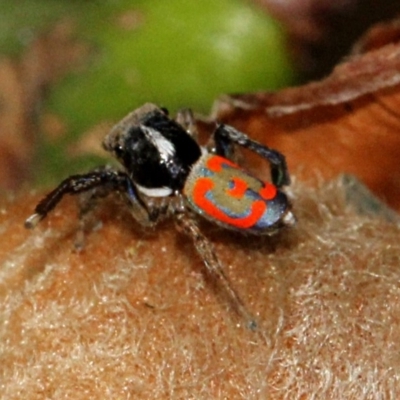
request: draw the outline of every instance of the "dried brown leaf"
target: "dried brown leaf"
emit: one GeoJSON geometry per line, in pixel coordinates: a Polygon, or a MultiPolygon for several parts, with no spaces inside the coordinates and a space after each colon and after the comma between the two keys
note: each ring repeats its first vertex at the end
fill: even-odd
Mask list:
{"type": "Polygon", "coordinates": [[[393,207],[400,210],[400,106],[400,43],[391,43],[366,53],[353,56],[337,67],[326,79],[299,87],[285,89],[276,93],[261,93],[223,97],[216,103],[214,116],[223,121],[229,123],[250,134],[254,138],[280,150],[286,155],[290,170],[303,179],[309,180],[319,176],[328,179],[344,172],[353,174],[363,181],[378,195],[393,207]]]}
{"type": "Polygon", "coordinates": [[[312,78],[325,76],[348,52],[355,41],[368,29],[374,24],[391,19],[400,12],[398,0],[383,0],[378,2],[374,0],[339,0],[335,1],[329,0],[287,0],[283,1],[271,0],[252,0],[262,6],[271,14],[280,21],[285,28],[289,35],[288,45],[295,58],[297,64],[306,76],[312,78]]]}

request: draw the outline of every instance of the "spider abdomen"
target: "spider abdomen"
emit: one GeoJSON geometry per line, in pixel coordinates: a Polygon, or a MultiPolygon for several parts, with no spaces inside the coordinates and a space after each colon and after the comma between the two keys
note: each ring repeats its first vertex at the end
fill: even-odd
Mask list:
{"type": "Polygon", "coordinates": [[[203,216],[227,228],[258,234],[267,234],[271,233],[280,227],[285,214],[290,213],[290,206],[286,195],[273,184],[259,180],[226,158],[212,154],[205,154],[195,165],[188,177],[183,192],[191,208],[203,216]]]}

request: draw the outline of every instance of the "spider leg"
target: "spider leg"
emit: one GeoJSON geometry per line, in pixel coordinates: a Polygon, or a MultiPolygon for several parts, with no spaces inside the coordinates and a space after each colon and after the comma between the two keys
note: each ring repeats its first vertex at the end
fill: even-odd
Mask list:
{"type": "Polygon", "coordinates": [[[147,210],[146,205],[138,194],[128,175],[124,172],[116,171],[105,167],[85,174],[70,176],[61,182],[54,190],[49,193],[39,202],[34,211],[35,211],[25,222],[25,227],[30,229],[35,227],[60,202],[64,195],[68,194],[73,195],[85,192],[93,191],[81,207],[80,215],[84,216],[91,208],[90,202],[97,197],[102,197],[113,191],[118,191],[126,194],[131,203],[136,207],[134,215],[139,222],[143,223],[152,219],[150,214],[147,210]]]}
{"type": "Polygon", "coordinates": [[[197,140],[198,136],[197,126],[195,120],[192,110],[187,108],[185,109],[178,110],[175,120],[178,124],[182,126],[186,131],[193,139],[197,140]]]}
{"type": "Polygon", "coordinates": [[[87,228],[89,224],[95,222],[91,220],[92,212],[97,205],[99,199],[108,195],[108,191],[106,186],[102,186],[100,187],[96,187],[86,192],[80,194],[78,198],[79,212],[79,219],[78,217],[79,225],[75,237],[74,246],[76,250],[81,250],[84,248],[85,240],[85,235],[84,233],[87,228]]]}
{"type": "Polygon", "coordinates": [[[217,279],[228,298],[235,311],[246,321],[246,324],[249,329],[254,330],[257,328],[257,324],[254,318],[247,309],[224,272],[211,244],[206,237],[202,234],[195,221],[184,213],[179,213],[176,217],[178,230],[186,234],[192,238],[195,248],[203,260],[208,272],[217,279]]]}
{"type": "Polygon", "coordinates": [[[208,144],[209,150],[213,153],[217,154],[234,162],[238,162],[235,155],[234,141],[230,139],[228,135],[223,135],[219,132],[220,124],[214,132],[208,144]]]}
{"type": "Polygon", "coordinates": [[[213,136],[215,144],[215,152],[224,157],[229,158],[233,152],[233,144],[237,144],[254,152],[269,162],[271,166],[271,175],[272,183],[278,187],[290,184],[290,178],[286,163],[285,157],[279,152],[257,142],[253,140],[243,133],[228,125],[220,124],[214,132],[213,136]]]}

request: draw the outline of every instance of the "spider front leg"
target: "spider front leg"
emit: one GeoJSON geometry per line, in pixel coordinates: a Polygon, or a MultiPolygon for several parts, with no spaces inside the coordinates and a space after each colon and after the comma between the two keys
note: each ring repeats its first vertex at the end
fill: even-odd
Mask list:
{"type": "Polygon", "coordinates": [[[186,108],[178,111],[175,120],[178,124],[182,126],[188,134],[196,140],[198,139],[198,134],[196,122],[193,113],[191,109],[186,108]]]}
{"type": "Polygon", "coordinates": [[[229,159],[233,153],[233,144],[237,144],[254,152],[268,161],[271,166],[271,178],[274,185],[278,187],[284,186],[290,184],[290,178],[286,163],[285,157],[281,153],[253,140],[243,133],[228,125],[220,124],[214,132],[213,137],[215,144],[215,153],[229,159]]]}
{"type": "Polygon", "coordinates": [[[176,216],[178,230],[186,234],[192,238],[195,248],[203,260],[208,272],[217,279],[228,298],[235,311],[246,321],[246,324],[249,329],[254,330],[257,328],[257,324],[254,318],[247,309],[224,272],[211,244],[206,237],[202,234],[195,221],[191,217],[184,213],[178,213],[176,216]]]}
{"type": "Polygon", "coordinates": [[[147,210],[146,206],[139,196],[127,173],[116,171],[106,167],[85,174],[70,176],[63,181],[52,191],[41,200],[36,207],[33,214],[25,221],[25,227],[29,229],[33,228],[52,210],[56,207],[56,206],[66,194],[74,195],[93,190],[98,190],[97,192],[93,192],[85,203],[81,208],[81,216],[85,214],[90,208],[89,202],[96,197],[102,197],[113,191],[121,192],[126,194],[132,204],[134,204],[136,209],[134,215],[139,222],[144,223],[146,219],[150,221],[151,217],[147,210]]]}

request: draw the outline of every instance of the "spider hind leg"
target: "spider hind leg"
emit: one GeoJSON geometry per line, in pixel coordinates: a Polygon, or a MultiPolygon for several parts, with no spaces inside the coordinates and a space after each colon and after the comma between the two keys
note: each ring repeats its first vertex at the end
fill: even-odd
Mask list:
{"type": "Polygon", "coordinates": [[[257,328],[257,324],[254,318],[248,310],[241,299],[223,270],[219,260],[216,255],[212,245],[206,237],[201,232],[193,218],[184,213],[179,213],[176,217],[177,227],[180,232],[184,233],[192,238],[195,248],[202,259],[207,271],[212,277],[216,279],[219,285],[228,299],[235,312],[245,321],[246,325],[250,330],[254,330],[257,328]]]}

